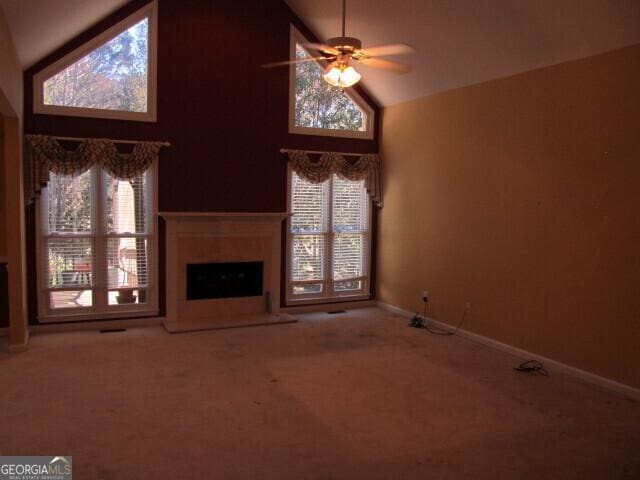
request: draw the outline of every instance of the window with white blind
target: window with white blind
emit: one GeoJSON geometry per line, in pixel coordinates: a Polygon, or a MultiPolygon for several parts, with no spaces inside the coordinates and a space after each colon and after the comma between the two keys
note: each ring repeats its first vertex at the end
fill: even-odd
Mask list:
{"type": "Polygon", "coordinates": [[[341,179],[336,175],[321,184],[309,183],[291,170],[289,186],[290,210],[293,214],[289,222],[288,235],[287,300],[291,302],[313,302],[344,298],[369,297],[370,201],[363,181],[350,181],[341,179]]]}
{"type": "Polygon", "coordinates": [[[38,202],[39,218],[38,233],[39,291],[39,318],[44,321],[115,317],[158,313],[155,259],[156,240],[155,164],[144,173],[130,180],[115,179],[97,165],[78,176],[68,176],[51,173],[49,183],[40,196],[38,202]]]}

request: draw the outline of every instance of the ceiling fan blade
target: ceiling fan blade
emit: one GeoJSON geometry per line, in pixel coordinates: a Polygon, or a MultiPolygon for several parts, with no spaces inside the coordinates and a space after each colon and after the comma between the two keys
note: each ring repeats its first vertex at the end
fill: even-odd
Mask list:
{"type": "Polygon", "coordinates": [[[311,49],[326,53],[327,54],[336,56],[340,54],[338,50],[326,44],[320,43],[302,43],[301,46],[306,49],[311,49]]]}
{"type": "Polygon", "coordinates": [[[281,66],[312,61],[323,60],[330,61],[336,58],[334,57],[319,56],[317,57],[311,57],[298,59],[294,60],[275,62],[261,65],[262,68],[269,68],[281,66]]]}
{"type": "Polygon", "coordinates": [[[358,61],[366,66],[387,70],[397,74],[405,74],[411,71],[411,66],[387,60],[376,58],[365,58],[358,61]]]}
{"type": "Polygon", "coordinates": [[[387,44],[389,45],[384,45],[365,48],[357,51],[369,57],[382,56],[399,55],[403,55],[415,53],[417,51],[409,45],[405,44],[387,44]]]}

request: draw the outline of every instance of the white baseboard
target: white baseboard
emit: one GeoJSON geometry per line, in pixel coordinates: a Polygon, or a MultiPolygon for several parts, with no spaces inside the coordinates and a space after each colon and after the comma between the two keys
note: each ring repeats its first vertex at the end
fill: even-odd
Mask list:
{"type": "MultiPolygon", "coordinates": [[[[545,368],[565,373],[586,382],[640,401],[640,389],[615,381],[563,363],[498,341],[460,328],[457,333],[457,335],[472,341],[507,353],[524,360],[537,360],[545,364],[545,368]]],[[[377,304],[380,308],[396,314],[408,319],[412,318],[416,314],[395,306],[378,301],[377,304]]],[[[456,327],[427,317],[427,321],[442,329],[449,331],[454,331],[456,327]]]]}
{"type": "Polygon", "coordinates": [[[311,304],[295,306],[280,307],[279,311],[283,313],[293,314],[297,313],[300,314],[304,313],[325,312],[332,310],[347,310],[351,309],[373,307],[377,306],[377,302],[374,300],[363,300],[359,301],[347,301],[319,304],[311,304]]]}

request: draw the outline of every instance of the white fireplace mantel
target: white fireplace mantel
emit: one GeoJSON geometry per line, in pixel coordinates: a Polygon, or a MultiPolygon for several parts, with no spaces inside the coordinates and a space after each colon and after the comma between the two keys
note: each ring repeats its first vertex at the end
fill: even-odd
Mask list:
{"type": "Polygon", "coordinates": [[[172,332],[209,328],[219,328],[233,326],[291,322],[290,316],[279,314],[280,300],[280,284],[282,221],[291,214],[284,212],[160,212],[166,223],[166,312],[165,328],[172,332]],[[246,261],[263,261],[263,296],[198,300],[186,300],[186,265],[193,263],[241,262],[246,261]]]}

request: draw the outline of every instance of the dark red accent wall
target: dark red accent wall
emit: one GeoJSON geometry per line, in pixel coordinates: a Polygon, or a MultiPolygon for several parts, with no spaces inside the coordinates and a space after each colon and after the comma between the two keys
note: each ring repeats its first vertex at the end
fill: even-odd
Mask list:
{"type": "MultiPolygon", "coordinates": [[[[371,152],[377,150],[377,142],[372,141],[293,135],[288,134],[288,68],[260,69],[262,63],[288,58],[289,49],[289,24],[299,22],[282,1],[246,0],[241,2],[223,1],[173,1],[159,0],[158,83],[158,122],[154,123],[92,119],[32,114],[32,95],[25,95],[25,132],[75,136],[100,136],[121,139],[154,139],[171,141],[172,146],[163,151],[159,167],[159,210],[206,211],[283,211],[286,206],[286,166],[279,149],[283,147],[371,152]]],[[[78,37],[27,71],[25,75],[25,92],[31,92],[33,74],[131,13],[147,2],[134,1],[86,33],[78,37]]]]}
{"type": "MultiPolygon", "coordinates": [[[[288,58],[291,23],[313,40],[313,36],[282,0],[245,0],[241,2],[204,0],[159,0],[158,33],[158,122],[152,123],[32,114],[32,79],[34,74],[146,4],[149,0],[135,0],[25,71],[25,132],[78,137],[101,137],[138,140],[147,139],[170,141],[172,146],[162,151],[159,163],[159,210],[164,211],[284,211],[286,207],[286,160],[278,151],[282,147],[355,152],[378,152],[378,122],[374,141],[288,134],[289,68],[261,69],[260,64],[288,58]]],[[[35,289],[35,270],[32,265],[30,278],[31,286],[35,289]]],[[[377,118],[378,109],[363,90],[359,91],[375,109],[377,118]]]]}

